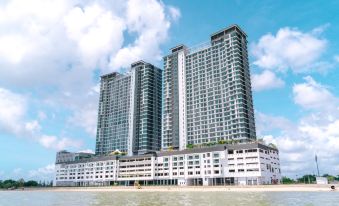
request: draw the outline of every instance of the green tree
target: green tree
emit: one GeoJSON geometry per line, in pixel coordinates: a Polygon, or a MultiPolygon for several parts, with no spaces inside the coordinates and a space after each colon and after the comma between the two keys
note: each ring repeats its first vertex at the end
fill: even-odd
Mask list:
{"type": "Polygon", "coordinates": [[[307,174],[305,175],[304,175],[296,180],[298,181],[298,182],[307,184],[311,183],[309,184],[316,182],[316,177],[315,175],[307,174]]]}
{"type": "Polygon", "coordinates": [[[226,140],[220,140],[219,139],[218,144],[226,144],[226,140]]]}
{"type": "Polygon", "coordinates": [[[186,147],[188,149],[193,149],[193,144],[187,144],[186,147]]]}
{"type": "Polygon", "coordinates": [[[33,180],[28,180],[30,181],[25,182],[24,186],[27,187],[37,187],[38,186],[38,182],[33,180]]]}
{"type": "Polygon", "coordinates": [[[294,180],[287,177],[282,177],[282,184],[292,184],[296,182],[294,180]]]}
{"type": "Polygon", "coordinates": [[[25,182],[23,178],[20,178],[17,182],[18,187],[23,187],[25,182]]]}
{"type": "Polygon", "coordinates": [[[4,180],[2,184],[2,188],[8,189],[9,188],[13,188],[11,187],[16,188],[18,186],[16,181],[11,179],[7,179],[9,180],[4,180]]]}

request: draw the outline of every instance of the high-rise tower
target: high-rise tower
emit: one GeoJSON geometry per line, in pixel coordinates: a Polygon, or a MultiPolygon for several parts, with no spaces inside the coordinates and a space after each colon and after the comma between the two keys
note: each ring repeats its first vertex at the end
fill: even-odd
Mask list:
{"type": "Polygon", "coordinates": [[[250,75],[249,68],[248,59],[246,34],[235,24],[211,35],[211,39],[209,43],[199,47],[187,49],[183,44],[173,48],[168,56],[164,56],[164,72],[163,99],[164,97],[163,116],[162,146],[165,150],[171,147],[182,149],[186,148],[187,144],[199,144],[233,139],[241,141],[248,141],[256,139],[250,75]]]}
{"type": "Polygon", "coordinates": [[[128,155],[139,154],[143,154],[147,152],[156,151],[160,150],[161,144],[161,94],[162,70],[150,64],[143,61],[139,61],[131,64],[131,70],[125,75],[115,72],[101,76],[101,81],[100,96],[98,114],[98,121],[96,143],[96,154],[102,155],[117,150],[128,153],[128,155]]]}

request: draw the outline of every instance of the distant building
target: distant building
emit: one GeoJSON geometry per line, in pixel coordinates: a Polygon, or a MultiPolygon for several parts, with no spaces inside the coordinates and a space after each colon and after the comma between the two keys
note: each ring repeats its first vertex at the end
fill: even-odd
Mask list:
{"type": "Polygon", "coordinates": [[[69,162],[81,160],[93,157],[95,155],[92,153],[78,152],[74,153],[66,151],[67,150],[64,150],[57,152],[56,159],[56,164],[67,162],[69,162]]]}
{"type": "Polygon", "coordinates": [[[253,105],[247,47],[247,36],[236,24],[211,35],[210,43],[194,48],[188,48],[184,45],[180,45],[171,49],[171,54],[164,57],[164,69],[163,100],[164,106],[162,128],[162,148],[167,149],[172,148],[185,149],[188,144],[200,144],[212,142],[217,142],[221,140],[237,140],[242,142],[251,141],[256,139],[253,105]]]}
{"type": "Polygon", "coordinates": [[[325,177],[321,177],[317,176],[316,179],[316,183],[319,184],[328,184],[328,179],[325,177]]]}
{"type": "Polygon", "coordinates": [[[269,184],[279,183],[281,179],[279,157],[279,150],[259,143],[243,143],[234,145],[218,145],[209,147],[188,149],[180,151],[167,151],[135,156],[96,156],[89,159],[84,159],[60,163],[56,163],[56,174],[54,182],[54,186],[95,186],[112,185],[116,184],[121,185],[133,185],[137,181],[142,185],[178,185],[182,186],[191,185],[246,185],[269,184]]]}
{"type": "Polygon", "coordinates": [[[126,74],[120,74],[115,72],[101,76],[100,96],[98,114],[98,122],[96,142],[96,149],[95,151],[97,155],[105,155],[117,150],[128,153],[128,155],[139,154],[143,154],[147,152],[156,151],[160,150],[161,144],[161,96],[162,70],[150,64],[143,61],[139,61],[131,64],[131,70],[126,74]]]}

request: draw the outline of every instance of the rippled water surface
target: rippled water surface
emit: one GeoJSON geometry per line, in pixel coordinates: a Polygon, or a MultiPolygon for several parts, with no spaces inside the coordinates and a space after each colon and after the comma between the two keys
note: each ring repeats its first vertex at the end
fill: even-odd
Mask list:
{"type": "Polygon", "coordinates": [[[248,206],[271,205],[277,206],[288,205],[298,206],[305,205],[310,206],[314,205],[329,206],[339,206],[339,192],[185,192],[187,191],[179,192],[64,192],[30,191],[18,192],[20,191],[4,191],[0,193],[0,206],[87,206],[122,206],[127,205],[132,206],[136,205],[145,206],[169,206],[184,205],[203,206],[210,205],[214,206],[229,205],[244,205],[248,206]]]}

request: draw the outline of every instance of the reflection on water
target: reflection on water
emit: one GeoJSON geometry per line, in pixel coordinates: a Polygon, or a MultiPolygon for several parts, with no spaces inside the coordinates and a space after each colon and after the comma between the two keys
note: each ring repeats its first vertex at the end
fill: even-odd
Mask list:
{"type": "Polygon", "coordinates": [[[339,192],[54,192],[32,191],[26,191],[22,192],[16,191],[0,192],[0,206],[63,206],[67,205],[74,206],[122,206],[126,205],[131,206],[173,206],[180,205],[187,206],[191,205],[196,206],[204,206],[208,205],[215,206],[239,205],[250,206],[268,205],[281,206],[286,205],[297,206],[304,205],[339,206],[339,192]]]}

